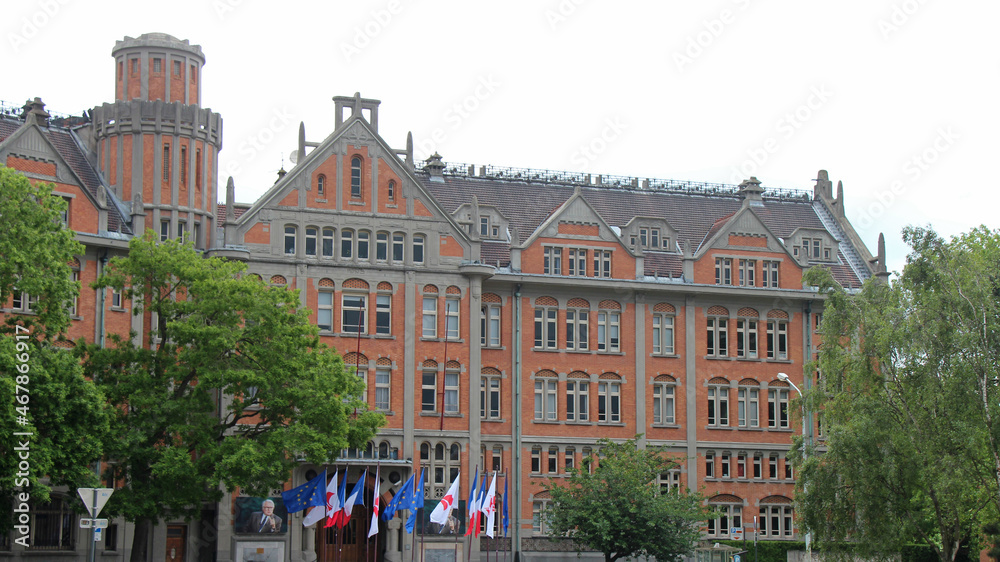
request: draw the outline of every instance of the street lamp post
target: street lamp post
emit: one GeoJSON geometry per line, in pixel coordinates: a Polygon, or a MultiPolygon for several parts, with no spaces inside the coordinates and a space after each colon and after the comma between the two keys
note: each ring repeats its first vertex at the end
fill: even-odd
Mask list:
{"type": "MultiPolygon", "coordinates": [[[[807,459],[808,451],[808,446],[807,442],[808,436],[807,431],[805,406],[803,403],[802,431],[803,433],[803,460],[807,459]]],[[[802,396],[802,392],[790,379],[786,373],[780,372],[777,375],[778,379],[789,384],[798,394],[801,400],[802,396]]],[[[811,560],[811,532],[807,532],[805,536],[805,546],[808,560],[811,560]]]]}

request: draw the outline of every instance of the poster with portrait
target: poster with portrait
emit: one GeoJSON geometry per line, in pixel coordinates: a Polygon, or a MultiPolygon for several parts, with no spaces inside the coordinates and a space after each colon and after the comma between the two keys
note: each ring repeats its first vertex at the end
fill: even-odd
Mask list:
{"type": "Polygon", "coordinates": [[[279,496],[266,498],[242,497],[236,498],[235,505],[234,532],[239,533],[266,535],[285,534],[288,529],[288,516],[282,498],[279,496]]]}
{"type": "MultiPolygon", "coordinates": [[[[431,500],[429,499],[425,501],[425,508],[420,511],[420,516],[417,521],[416,532],[428,536],[433,535],[452,536],[457,534],[461,536],[465,533],[465,520],[467,515],[465,507],[466,501],[460,499],[452,511],[448,523],[443,525],[436,523],[430,521],[430,516],[434,508],[436,507],[439,500],[431,500]]],[[[404,522],[408,512],[404,512],[403,518],[404,522]]]]}

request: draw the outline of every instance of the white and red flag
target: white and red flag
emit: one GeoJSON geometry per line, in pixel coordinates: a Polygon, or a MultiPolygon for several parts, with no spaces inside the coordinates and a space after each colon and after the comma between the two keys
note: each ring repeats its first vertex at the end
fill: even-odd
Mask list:
{"type": "Polygon", "coordinates": [[[460,474],[457,475],[448,491],[437,506],[435,507],[430,516],[430,521],[442,525],[446,525],[453,509],[457,503],[459,491],[459,482],[460,474]]]}
{"type": "Polygon", "coordinates": [[[481,509],[486,516],[486,526],[485,535],[492,538],[494,534],[496,507],[496,471],[495,471],[481,509]]]}
{"type": "Polygon", "coordinates": [[[379,473],[379,469],[377,468],[374,482],[373,501],[373,509],[372,516],[368,533],[368,538],[378,533],[379,527],[378,525],[380,508],[379,504],[380,498],[379,490],[380,486],[379,473]]]}
{"type": "Polygon", "coordinates": [[[316,506],[311,509],[303,519],[303,526],[309,526],[326,517],[328,511],[332,510],[331,503],[336,496],[338,481],[338,472],[336,472],[326,489],[326,506],[316,506]]]}

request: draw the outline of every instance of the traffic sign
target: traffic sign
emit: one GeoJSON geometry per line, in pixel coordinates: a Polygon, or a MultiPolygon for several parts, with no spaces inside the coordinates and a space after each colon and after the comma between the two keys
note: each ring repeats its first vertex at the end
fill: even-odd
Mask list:
{"type": "Polygon", "coordinates": [[[730,530],[730,534],[733,540],[743,540],[743,527],[732,527],[730,530]]]}
{"type": "Polygon", "coordinates": [[[84,505],[91,517],[96,517],[103,508],[114,491],[114,488],[78,488],[78,493],[83,501],[84,505]]]}
{"type": "Polygon", "coordinates": [[[737,555],[734,555],[733,562],[741,562],[741,558],[739,554],[735,554],[737,555]]]}
{"type": "Polygon", "coordinates": [[[94,520],[87,518],[81,518],[80,521],[80,527],[83,528],[92,528],[92,521],[94,520]]]}
{"type": "MultiPolygon", "coordinates": [[[[94,540],[95,542],[99,542],[101,540],[102,536],[102,529],[98,528],[96,528],[94,534],[94,540]]],[[[738,560],[735,562],[739,562],[738,560]]]]}

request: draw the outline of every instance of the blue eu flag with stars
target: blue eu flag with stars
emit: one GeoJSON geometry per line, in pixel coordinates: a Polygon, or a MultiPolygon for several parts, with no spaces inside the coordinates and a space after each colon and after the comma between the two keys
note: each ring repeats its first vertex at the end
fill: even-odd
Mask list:
{"type": "Polygon", "coordinates": [[[409,501],[408,497],[412,496],[413,481],[414,477],[412,475],[409,479],[402,487],[399,491],[390,501],[382,513],[382,518],[387,521],[392,519],[397,509],[404,508],[409,501]]]}
{"type": "Polygon", "coordinates": [[[412,533],[416,522],[418,509],[423,508],[424,500],[424,485],[423,470],[422,468],[419,480],[415,481],[412,493],[408,502],[402,505],[403,508],[410,510],[410,514],[406,522],[405,528],[407,533],[412,533]]]}
{"type": "Polygon", "coordinates": [[[325,470],[313,479],[302,485],[281,493],[284,504],[288,513],[292,513],[301,511],[311,506],[326,506],[325,490],[327,481],[326,472],[325,470]]]}

